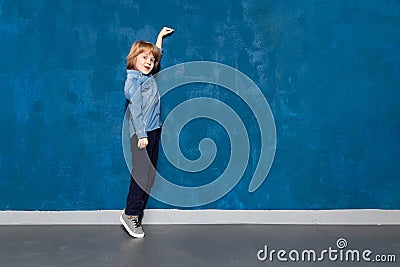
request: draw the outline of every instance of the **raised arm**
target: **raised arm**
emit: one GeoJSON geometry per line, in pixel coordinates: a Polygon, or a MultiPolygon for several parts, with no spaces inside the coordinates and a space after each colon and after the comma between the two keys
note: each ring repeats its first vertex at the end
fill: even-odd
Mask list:
{"type": "Polygon", "coordinates": [[[158,48],[162,49],[163,38],[173,33],[175,31],[171,28],[167,27],[163,27],[159,33],[157,38],[156,45],[158,48]]]}

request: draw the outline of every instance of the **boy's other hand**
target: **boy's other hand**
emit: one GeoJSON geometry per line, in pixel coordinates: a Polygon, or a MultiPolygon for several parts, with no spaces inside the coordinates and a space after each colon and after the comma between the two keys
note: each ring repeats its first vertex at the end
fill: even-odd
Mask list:
{"type": "Polygon", "coordinates": [[[138,141],[138,149],[144,149],[148,144],[148,140],[145,136],[145,138],[140,138],[138,141]]]}

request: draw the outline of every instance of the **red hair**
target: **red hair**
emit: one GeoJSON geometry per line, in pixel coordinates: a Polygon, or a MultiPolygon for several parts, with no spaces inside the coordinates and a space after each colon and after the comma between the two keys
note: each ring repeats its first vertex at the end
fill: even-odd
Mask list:
{"type": "Polygon", "coordinates": [[[155,59],[154,66],[153,70],[157,69],[161,56],[161,52],[159,48],[155,45],[152,43],[144,41],[141,40],[134,43],[133,44],[127,57],[126,56],[127,63],[126,67],[128,68],[126,69],[136,69],[135,66],[136,60],[138,55],[144,52],[149,52],[153,55],[155,59]]]}

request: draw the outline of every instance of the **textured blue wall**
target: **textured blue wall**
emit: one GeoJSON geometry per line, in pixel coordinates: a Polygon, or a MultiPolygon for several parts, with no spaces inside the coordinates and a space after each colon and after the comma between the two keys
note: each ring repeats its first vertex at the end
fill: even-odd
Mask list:
{"type": "MultiPolygon", "coordinates": [[[[220,200],[201,208],[240,209],[328,209],[369,208],[400,209],[400,2],[395,0],[379,1],[195,1],[87,1],[0,0],[0,187],[0,209],[35,210],[123,209],[129,178],[121,147],[121,132],[124,104],[122,89],[125,76],[125,57],[133,41],[140,39],[154,41],[160,28],[167,24],[177,31],[166,40],[162,67],[195,60],[217,61],[234,67],[245,73],[261,88],[271,107],[277,128],[277,149],[274,164],[264,184],[251,195],[247,190],[259,151],[256,140],[252,140],[253,153],[244,177],[230,193],[220,200]]],[[[251,130],[254,120],[243,103],[222,89],[191,87],[162,99],[164,112],[183,99],[203,95],[224,99],[237,109],[238,113],[247,118],[246,127],[251,130]]],[[[208,122],[207,127],[199,120],[191,123],[183,133],[181,141],[186,144],[183,152],[190,158],[198,157],[197,142],[208,134],[212,137],[224,136],[224,130],[216,123],[208,122]]],[[[160,157],[160,170],[175,176],[185,185],[197,185],[207,182],[226,165],[225,153],[219,153],[213,167],[201,176],[190,176],[170,169],[162,153],[160,157]]],[[[149,208],[166,208],[166,205],[151,199],[149,208]]],[[[229,143],[221,141],[219,151],[229,151],[229,143]]]]}

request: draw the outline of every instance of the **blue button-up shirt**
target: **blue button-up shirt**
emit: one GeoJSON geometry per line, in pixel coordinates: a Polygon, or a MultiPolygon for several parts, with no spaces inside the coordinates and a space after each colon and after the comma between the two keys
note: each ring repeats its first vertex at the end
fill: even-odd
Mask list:
{"type": "Polygon", "coordinates": [[[130,135],[131,138],[135,133],[139,139],[147,136],[147,132],[153,130],[160,128],[162,124],[160,117],[160,97],[156,81],[151,75],[147,76],[136,70],[127,70],[127,78],[125,82],[124,91],[125,97],[129,100],[128,111],[129,109],[128,115],[130,135]]]}

